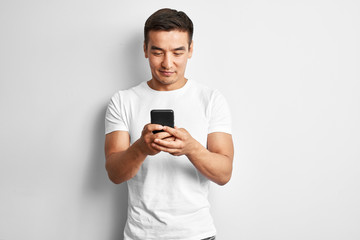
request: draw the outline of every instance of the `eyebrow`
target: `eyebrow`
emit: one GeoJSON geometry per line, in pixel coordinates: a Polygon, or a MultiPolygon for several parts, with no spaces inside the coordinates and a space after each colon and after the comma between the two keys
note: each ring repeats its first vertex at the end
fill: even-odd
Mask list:
{"type": "MultiPolygon", "coordinates": [[[[179,47],[171,50],[174,51],[184,51],[187,49],[183,46],[179,47]]],[[[155,46],[151,46],[151,50],[156,50],[163,51],[163,49],[159,47],[155,46]]]]}
{"type": "Polygon", "coordinates": [[[179,47],[172,50],[176,51],[184,51],[187,49],[183,46],[181,47],[179,47]]]}

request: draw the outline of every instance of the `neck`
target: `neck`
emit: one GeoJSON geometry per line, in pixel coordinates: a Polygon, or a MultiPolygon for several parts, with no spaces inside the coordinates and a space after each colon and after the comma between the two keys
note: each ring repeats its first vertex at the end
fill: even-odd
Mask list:
{"type": "Polygon", "coordinates": [[[171,91],[179,89],[183,87],[184,87],[188,80],[185,77],[184,79],[180,81],[176,81],[175,83],[168,84],[164,84],[156,80],[152,79],[147,82],[148,86],[154,90],[159,91],[171,91]]]}

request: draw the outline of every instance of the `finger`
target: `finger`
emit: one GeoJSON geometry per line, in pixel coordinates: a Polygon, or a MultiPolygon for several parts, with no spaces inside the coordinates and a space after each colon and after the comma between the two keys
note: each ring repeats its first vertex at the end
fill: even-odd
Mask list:
{"type": "Polygon", "coordinates": [[[157,150],[160,151],[166,152],[174,155],[178,153],[179,151],[178,149],[174,149],[165,147],[157,144],[156,143],[152,143],[152,147],[157,150]]]}
{"type": "Polygon", "coordinates": [[[171,136],[166,138],[162,139],[165,141],[174,141],[177,139],[173,136],[171,136]]]}
{"type": "Polygon", "coordinates": [[[166,132],[161,132],[157,133],[153,136],[157,139],[164,139],[169,137],[173,137],[172,136],[170,133],[166,132]]]}
{"type": "Polygon", "coordinates": [[[156,124],[150,124],[152,123],[145,125],[144,130],[146,130],[148,132],[163,130],[164,127],[162,125],[156,124]]]}
{"type": "Polygon", "coordinates": [[[180,141],[170,141],[158,139],[155,139],[154,142],[158,145],[162,146],[166,148],[178,149],[182,148],[182,145],[180,141]]]}
{"type": "Polygon", "coordinates": [[[178,130],[177,126],[176,128],[172,128],[167,126],[164,126],[163,130],[169,133],[177,138],[181,138],[180,139],[182,138],[182,133],[178,130]]]}

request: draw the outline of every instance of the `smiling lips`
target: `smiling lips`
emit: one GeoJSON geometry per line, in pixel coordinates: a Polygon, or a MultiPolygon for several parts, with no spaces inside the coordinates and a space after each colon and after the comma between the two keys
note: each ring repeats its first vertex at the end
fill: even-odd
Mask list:
{"type": "Polygon", "coordinates": [[[173,74],[175,73],[171,71],[160,71],[161,74],[167,77],[169,77],[173,74]]]}

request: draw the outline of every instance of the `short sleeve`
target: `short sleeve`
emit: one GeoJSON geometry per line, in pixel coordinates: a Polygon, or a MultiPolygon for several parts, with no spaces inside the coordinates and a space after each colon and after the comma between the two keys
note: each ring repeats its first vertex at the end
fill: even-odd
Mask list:
{"type": "Polygon", "coordinates": [[[114,131],[128,131],[128,126],[126,122],[126,114],[124,110],[123,104],[121,96],[121,92],[117,92],[111,99],[108,105],[105,116],[105,135],[114,131]]]}
{"type": "Polygon", "coordinates": [[[217,90],[215,90],[212,95],[211,98],[209,106],[208,105],[209,117],[210,117],[209,122],[208,134],[214,132],[223,132],[231,134],[232,132],[232,126],[231,115],[229,107],[227,102],[224,96],[217,90]]]}

